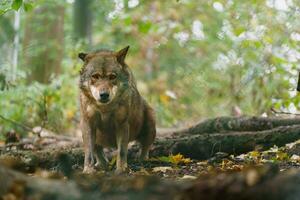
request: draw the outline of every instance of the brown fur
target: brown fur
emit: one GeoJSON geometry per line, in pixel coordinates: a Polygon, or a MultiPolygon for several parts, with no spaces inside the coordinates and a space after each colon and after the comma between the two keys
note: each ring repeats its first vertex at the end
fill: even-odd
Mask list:
{"type": "Polygon", "coordinates": [[[85,153],[84,172],[89,172],[93,171],[95,165],[107,168],[107,161],[103,152],[103,147],[115,147],[118,149],[117,158],[117,172],[124,172],[127,168],[127,148],[129,141],[137,140],[141,145],[141,159],[147,159],[150,146],[153,142],[156,134],[155,127],[154,113],[152,109],[141,96],[138,92],[134,78],[131,71],[124,61],[129,47],[126,47],[118,52],[114,52],[105,50],[98,51],[88,54],[80,53],[79,56],[84,62],[80,75],[80,98],[81,126],[85,153]],[[101,103],[98,97],[101,92],[109,94],[109,102],[105,103],[101,103]],[[96,163],[93,159],[96,158],[96,163]]]}

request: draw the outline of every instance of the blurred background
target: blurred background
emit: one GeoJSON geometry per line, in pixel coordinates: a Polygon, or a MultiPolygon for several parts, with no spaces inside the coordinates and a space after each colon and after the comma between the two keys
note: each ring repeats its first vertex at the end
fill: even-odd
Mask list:
{"type": "Polygon", "coordinates": [[[58,133],[73,133],[77,129],[79,120],[78,103],[78,78],[82,62],[77,57],[78,53],[103,48],[118,50],[127,45],[131,46],[127,60],[136,77],[140,91],[156,111],[157,123],[159,127],[176,127],[190,124],[205,118],[227,115],[239,116],[244,115],[272,115],[272,108],[278,111],[297,113],[300,98],[296,92],[300,55],[300,0],[250,0],[246,1],[234,0],[171,0],[167,1],[157,0],[34,0],[0,0],[0,134],[13,130],[24,135],[28,133],[27,128],[42,127],[58,133]]]}

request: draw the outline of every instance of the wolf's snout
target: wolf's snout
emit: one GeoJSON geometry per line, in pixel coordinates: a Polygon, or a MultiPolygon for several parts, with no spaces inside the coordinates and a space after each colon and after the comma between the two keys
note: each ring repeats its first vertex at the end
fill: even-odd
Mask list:
{"type": "Polygon", "coordinates": [[[100,94],[100,102],[104,103],[108,102],[109,98],[109,93],[107,92],[100,92],[99,96],[100,94]]]}

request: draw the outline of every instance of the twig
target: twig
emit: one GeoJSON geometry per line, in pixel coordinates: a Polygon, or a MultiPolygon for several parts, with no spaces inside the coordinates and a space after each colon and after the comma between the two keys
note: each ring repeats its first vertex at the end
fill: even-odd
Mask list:
{"type": "Polygon", "coordinates": [[[11,123],[23,128],[24,129],[28,131],[32,131],[32,128],[26,125],[20,123],[12,119],[7,118],[2,115],[0,115],[0,118],[11,123]]]}
{"type": "Polygon", "coordinates": [[[277,111],[273,108],[271,108],[271,111],[276,114],[282,114],[295,115],[300,115],[300,114],[296,113],[293,113],[281,111],[277,111]]]}

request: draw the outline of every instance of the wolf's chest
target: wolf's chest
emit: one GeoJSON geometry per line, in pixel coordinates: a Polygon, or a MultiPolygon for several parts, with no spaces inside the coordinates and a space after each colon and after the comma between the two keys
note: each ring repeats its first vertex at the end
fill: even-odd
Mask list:
{"type": "Polygon", "coordinates": [[[109,129],[111,130],[105,129],[97,129],[96,132],[96,144],[100,145],[104,147],[116,147],[116,137],[115,130],[109,129]]]}
{"type": "Polygon", "coordinates": [[[105,147],[115,147],[116,145],[116,131],[117,127],[112,115],[101,115],[98,119],[96,130],[96,143],[105,147]]]}

